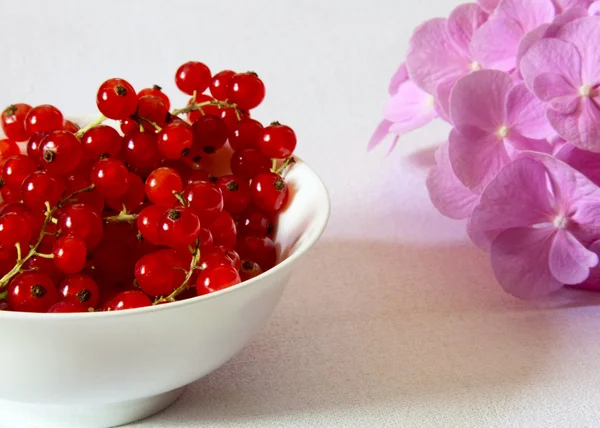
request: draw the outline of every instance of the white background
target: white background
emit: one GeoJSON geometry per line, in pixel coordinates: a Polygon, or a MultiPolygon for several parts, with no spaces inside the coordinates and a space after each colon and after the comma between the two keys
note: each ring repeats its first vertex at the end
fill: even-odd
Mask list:
{"type": "Polygon", "coordinates": [[[366,146],[387,98],[387,82],[403,58],[412,29],[425,19],[447,15],[459,2],[455,0],[349,0],[125,1],[32,1],[0,0],[0,103],[53,103],[69,114],[94,113],[97,86],[108,77],[124,77],[140,88],[156,83],[164,87],[178,106],[186,101],[174,91],[173,74],[178,65],[188,60],[204,60],[215,72],[223,68],[257,71],[267,84],[267,98],[254,116],[265,122],[277,119],[295,128],[299,138],[298,154],[316,169],[330,189],[333,209],[330,225],[322,241],[301,265],[274,316],[258,338],[228,365],[193,385],[173,407],[135,427],[307,427],[486,426],[509,427],[600,426],[600,315],[598,295],[571,293],[541,304],[522,303],[506,296],[494,282],[486,257],[466,242],[463,224],[443,219],[430,205],[424,185],[426,169],[432,163],[432,149],[444,139],[448,128],[439,123],[404,138],[398,149],[386,158],[387,146],[367,155],[366,146]]]}

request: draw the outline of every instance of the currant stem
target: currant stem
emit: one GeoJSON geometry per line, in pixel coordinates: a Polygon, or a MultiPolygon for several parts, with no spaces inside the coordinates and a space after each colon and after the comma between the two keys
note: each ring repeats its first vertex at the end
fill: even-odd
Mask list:
{"type": "Polygon", "coordinates": [[[139,117],[140,121],[140,127],[141,125],[143,128],[143,123],[142,125],[141,121],[144,121],[148,123],[152,126],[159,132],[162,130],[162,127],[161,127],[156,123],[150,120],[143,117],[139,117]]]}
{"type": "Polygon", "coordinates": [[[188,113],[195,110],[203,112],[202,108],[209,106],[216,106],[221,109],[225,109],[230,108],[235,109],[239,121],[241,118],[239,110],[236,104],[231,104],[224,101],[215,100],[211,101],[207,101],[200,103],[195,103],[195,99],[194,102],[183,108],[173,110],[171,113],[174,117],[184,113],[188,113]]]}
{"type": "Polygon", "coordinates": [[[295,163],[295,159],[292,157],[288,158],[287,158],[280,167],[280,168],[275,171],[276,174],[281,175],[286,168],[291,164],[295,163]]]}
{"type": "Polygon", "coordinates": [[[129,214],[122,212],[117,215],[104,218],[104,221],[108,223],[132,223],[136,221],[138,217],[138,214],[129,214]]]}
{"type": "Polygon", "coordinates": [[[0,300],[6,300],[8,297],[8,292],[6,289],[4,292],[0,293],[0,300]]]}
{"type": "Polygon", "coordinates": [[[157,305],[163,303],[174,302],[177,296],[178,296],[186,290],[189,282],[195,270],[200,259],[200,250],[199,241],[197,241],[196,246],[192,255],[192,260],[190,264],[190,267],[186,274],[185,278],[181,285],[172,292],[172,293],[165,297],[164,296],[156,299],[152,305],[157,305]]]}
{"type": "Polygon", "coordinates": [[[100,116],[100,117],[91,123],[80,129],[75,135],[77,138],[81,138],[87,131],[103,123],[103,122],[108,119],[103,115],[100,116]]]}
{"type": "Polygon", "coordinates": [[[272,166],[271,170],[272,172],[276,172],[277,168],[277,159],[273,158],[272,161],[272,166]]]}
{"type": "Polygon", "coordinates": [[[54,257],[54,255],[53,254],[49,254],[39,253],[36,252],[34,255],[34,256],[47,259],[53,259],[54,257]]]}
{"type": "Polygon", "coordinates": [[[21,247],[19,242],[18,241],[15,245],[17,253],[17,262],[21,261],[22,257],[21,247]]]}
{"type": "Polygon", "coordinates": [[[179,202],[185,207],[187,206],[187,202],[181,193],[179,193],[175,191],[173,191],[173,194],[178,201],[179,202]]]}

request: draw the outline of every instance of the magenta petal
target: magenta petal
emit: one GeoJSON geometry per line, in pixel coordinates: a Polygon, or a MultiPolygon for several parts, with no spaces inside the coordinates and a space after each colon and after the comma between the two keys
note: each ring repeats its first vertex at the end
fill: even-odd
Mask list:
{"type": "Polygon", "coordinates": [[[581,173],[597,185],[600,185],[600,153],[595,153],[583,150],[570,144],[564,144],[555,154],[556,158],[564,162],[581,173]]]}
{"type": "Polygon", "coordinates": [[[492,19],[480,27],[473,37],[471,47],[474,56],[481,64],[485,68],[495,69],[509,72],[515,68],[519,42],[523,36],[523,31],[516,21],[505,19],[492,19]]]}
{"type": "Polygon", "coordinates": [[[548,29],[553,25],[551,24],[543,24],[535,29],[529,32],[520,40],[518,48],[517,57],[517,65],[519,65],[520,61],[523,56],[535,42],[547,36],[548,29]]]}
{"type": "Polygon", "coordinates": [[[410,41],[406,62],[411,80],[422,89],[433,95],[438,84],[447,80],[456,80],[469,73],[471,60],[465,57],[452,40],[447,32],[447,19],[433,19],[423,24],[415,30],[410,41]]]}
{"type": "Polygon", "coordinates": [[[530,90],[534,90],[534,80],[543,73],[553,73],[562,75],[571,86],[578,88],[582,85],[581,76],[581,57],[577,49],[573,44],[557,39],[541,39],[532,45],[520,61],[520,70],[525,82],[530,90]]]}
{"type": "Polygon", "coordinates": [[[551,202],[551,196],[547,188],[547,171],[543,164],[531,158],[520,158],[504,167],[482,193],[479,203],[474,209],[469,226],[469,234],[474,243],[487,250],[495,237],[504,230],[512,228],[527,227],[547,222],[553,217],[553,210],[551,202]]]}
{"type": "Polygon", "coordinates": [[[580,98],[579,106],[576,111],[570,114],[562,114],[553,110],[548,110],[547,114],[550,122],[558,134],[574,145],[586,150],[594,152],[600,152],[600,122],[600,111],[594,102],[588,98],[580,98]]]}
{"type": "Polygon", "coordinates": [[[432,168],[429,173],[426,182],[430,198],[435,207],[444,215],[450,218],[457,219],[464,219],[469,217],[479,197],[472,192],[461,183],[455,175],[450,164],[448,153],[448,143],[446,142],[440,146],[436,154],[437,165],[432,168]]]}
{"type": "Polygon", "coordinates": [[[505,124],[505,105],[508,94],[514,85],[510,76],[504,72],[492,70],[483,70],[471,74],[458,81],[452,90],[450,102],[450,115],[453,123],[460,132],[465,133],[465,128],[475,127],[494,134],[499,128],[505,124]]]}
{"type": "Polygon", "coordinates": [[[496,11],[496,16],[500,18],[512,19],[521,26],[523,33],[528,32],[545,23],[551,22],[555,16],[556,12],[555,7],[551,0],[502,0],[499,5],[496,11]]]}
{"type": "Polygon", "coordinates": [[[570,232],[563,230],[559,230],[556,234],[553,240],[549,255],[549,261],[550,271],[556,280],[564,284],[572,285],[580,283],[584,281],[588,278],[591,268],[595,267],[598,263],[598,257],[594,252],[587,250],[570,232]]]}
{"type": "Polygon", "coordinates": [[[395,95],[400,85],[408,80],[409,80],[408,71],[405,63],[402,63],[396,72],[393,76],[388,87],[388,91],[391,96],[395,95]]]}
{"type": "Polygon", "coordinates": [[[573,21],[563,26],[557,34],[558,38],[571,43],[576,47],[584,60],[582,71],[583,83],[593,85],[600,81],[600,49],[597,48],[600,46],[600,17],[588,17],[573,21]]]}
{"type": "MultiPolygon", "coordinates": [[[[551,154],[553,150],[553,146],[545,139],[534,139],[528,138],[522,135],[515,131],[511,131],[507,137],[504,141],[519,151],[532,151],[544,153],[551,154]]],[[[509,156],[514,157],[510,150],[509,152],[509,156]]]]}
{"type": "Polygon", "coordinates": [[[533,299],[546,296],[562,288],[563,284],[552,276],[549,265],[549,254],[553,240],[554,230],[549,227],[544,228],[517,228],[504,231],[494,240],[491,250],[491,262],[494,273],[498,281],[505,291],[514,296],[524,299],[533,299]]]}
{"type": "Polygon", "coordinates": [[[535,139],[541,139],[545,138],[552,132],[552,128],[547,118],[545,105],[532,93],[527,88],[524,84],[518,84],[509,92],[506,103],[506,120],[509,128],[528,138],[535,139]]]}
{"type": "Polygon", "coordinates": [[[500,2],[500,0],[477,0],[479,4],[486,12],[490,13],[494,11],[498,6],[500,2]]]}
{"type": "Polygon", "coordinates": [[[389,133],[390,127],[393,123],[384,119],[377,127],[370,140],[367,147],[367,150],[370,151],[372,150],[384,140],[389,133]]]}
{"type": "Polygon", "coordinates": [[[468,3],[459,6],[453,11],[448,19],[447,25],[448,33],[457,46],[466,58],[470,56],[470,46],[471,40],[475,32],[480,26],[486,22],[488,15],[479,5],[472,3],[468,3]]]}
{"type": "Polygon", "coordinates": [[[554,0],[557,10],[562,13],[568,9],[575,8],[588,8],[593,1],[594,0],[554,0]]]}
{"type": "Polygon", "coordinates": [[[436,88],[435,101],[435,105],[436,111],[440,118],[449,123],[452,123],[450,117],[450,99],[451,93],[456,83],[457,82],[453,81],[446,81],[439,84],[436,88]]]}
{"type": "MultiPolygon", "coordinates": [[[[600,265],[595,265],[597,266],[591,269],[588,278],[583,282],[577,285],[573,288],[588,289],[586,290],[600,291],[600,265]]],[[[600,240],[593,243],[589,248],[589,250],[594,252],[596,255],[600,256],[600,240]]]]}

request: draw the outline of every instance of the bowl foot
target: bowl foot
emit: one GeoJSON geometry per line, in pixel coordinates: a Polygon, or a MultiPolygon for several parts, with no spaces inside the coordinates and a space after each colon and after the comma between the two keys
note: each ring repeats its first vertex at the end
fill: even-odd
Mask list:
{"type": "Polygon", "coordinates": [[[158,395],[124,402],[90,405],[45,405],[33,403],[24,403],[0,400],[0,428],[111,428],[130,423],[150,416],[161,411],[176,401],[183,392],[184,387],[158,395]]]}

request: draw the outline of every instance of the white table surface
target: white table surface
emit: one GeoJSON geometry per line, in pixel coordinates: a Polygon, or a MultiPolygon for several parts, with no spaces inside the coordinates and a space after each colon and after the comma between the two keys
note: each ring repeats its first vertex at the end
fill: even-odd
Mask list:
{"type": "MultiPolygon", "coordinates": [[[[140,428],[201,427],[598,427],[600,422],[600,295],[569,292],[547,303],[523,303],[506,296],[494,282],[486,257],[466,241],[463,223],[443,219],[429,204],[424,184],[426,169],[432,162],[432,148],[442,141],[448,129],[440,123],[404,138],[398,150],[387,158],[385,147],[367,156],[365,148],[387,98],[387,82],[403,57],[412,28],[427,18],[446,15],[459,2],[455,0],[375,0],[358,2],[345,0],[127,1],[28,1],[0,0],[0,56],[2,63],[0,90],[2,102],[54,103],[69,113],[94,112],[96,86],[110,76],[126,77],[137,87],[158,83],[174,93],[173,72],[180,63],[192,59],[204,60],[213,68],[254,69],[266,80],[268,96],[255,115],[264,122],[276,119],[294,126],[301,140],[297,152],[321,174],[331,193],[333,212],[327,233],[298,269],[272,319],[253,343],[221,369],[190,386],[184,396],[165,412],[130,427],[140,428]]],[[[184,96],[174,96],[176,105],[184,103],[184,96]]]]}

